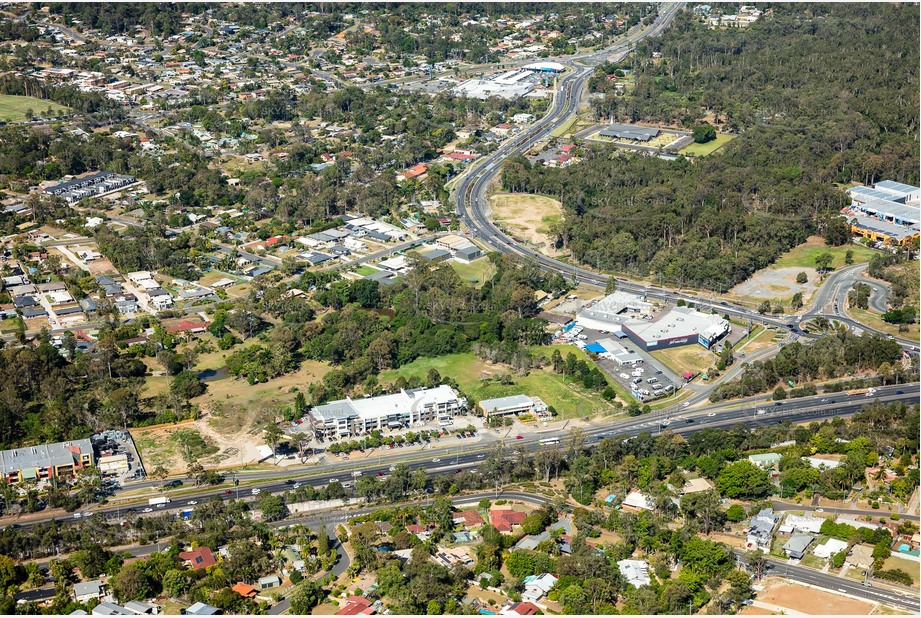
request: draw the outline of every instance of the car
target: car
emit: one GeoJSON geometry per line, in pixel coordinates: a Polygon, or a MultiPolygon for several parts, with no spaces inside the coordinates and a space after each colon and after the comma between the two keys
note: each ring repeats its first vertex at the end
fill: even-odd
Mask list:
{"type": "Polygon", "coordinates": [[[871,582],[867,581],[862,582],[862,584],[865,587],[871,588],[872,586],[871,582]]]}
{"type": "Polygon", "coordinates": [[[724,306],[728,306],[728,302],[724,301],[722,301],[721,300],[720,305],[724,306]]]}
{"type": "Polygon", "coordinates": [[[822,508],[818,508],[814,510],[814,512],[819,513],[823,513],[824,511],[824,509],[822,508]]]}
{"type": "Polygon", "coordinates": [[[231,495],[233,494],[233,490],[228,489],[224,491],[225,496],[226,495],[231,495]]]}
{"type": "Polygon", "coordinates": [[[198,502],[194,500],[192,500],[186,503],[188,504],[186,505],[193,506],[198,504],[198,502]]]}
{"type": "Polygon", "coordinates": [[[689,402],[684,402],[681,407],[683,408],[687,408],[690,405],[689,402]]]}
{"type": "Polygon", "coordinates": [[[352,487],[352,483],[350,482],[346,482],[342,484],[342,486],[344,489],[348,489],[352,487]]]}
{"type": "Polygon", "coordinates": [[[301,483],[297,482],[291,487],[295,490],[300,488],[301,487],[301,483]]]}
{"type": "Polygon", "coordinates": [[[330,478],[328,482],[329,484],[336,483],[340,482],[338,478],[330,478]]]}
{"type": "Polygon", "coordinates": [[[524,439],[525,438],[521,435],[517,435],[516,438],[518,440],[524,439]]]}
{"type": "Polygon", "coordinates": [[[764,409],[758,409],[757,411],[757,415],[764,415],[766,412],[766,410],[764,409]]]}
{"type": "Polygon", "coordinates": [[[296,482],[292,479],[288,479],[284,481],[285,486],[286,485],[292,485],[296,482]]]}
{"type": "Polygon", "coordinates": [[[346,456],[344,456],[340,458],[342,459],[340,460],[344,461],[348,461],[350,459],[346,456]]]}
{"type": "Polygon", "coordinates": [[[779,402],[774,402],[774,406],[779,406],[783,405],[782,403],[778,401],[779,402]]]}
{"type": "Polygon", "coordinates": [[[896,391],[897,396],[898,395],[901,395],[905,393],[903,392],[905,391],[900,390],[896,391]]]}
{"type": "Polygon", "coordinates": [[[432,461],[432,463],[439,463],[441,462],[440,458],[433,458],[432,461]]]}
{"type": "Polygon", "coordinates": [[[694,423],[696,421],[693,419],[689,418],[684,421],[688,424],[694,423]]]}
{"type": "Polygon", "coordinates": [[[161,509],[165,507],[165,504],[160,503],[162,504],[156,504],[156,508],[161,509]]]}
{"type": "Polygon", "coordinates": [[[153,509],[148,507],[142,510],[142,513],[149,513],[153,512],[153,509]]]}
{"type": "Polygon", "coordinates": [[[395,445],[393,444],[389,444],[388,446],[388,450],[391,450],[395,448],[395,445]]]}
{"type": "Polygon", "coordinates": [[[456,437],[458,440],[463,439],[463,435],[459,434],[457,434],[456,437]]]}
{"type": "Polygon", "coordinates": [[[254,488],[251,490],[251,494],[253,495],[257,495],[261,493],[261,489],[259,488],[254,488]]]}
{"type": "Polygon", "coordinates": [[[664,420],[666,421],[662,421],[661,425],[664,426],[668,426],[671,424],[671,420],[664,420]]]}
{"type": "Polygon", "coordinates": [[[706,415],[709,417],[715,417],[716,415],[716,413],[715,412],[711,412],[706,415]]]}
{"type": "Polygon", "coordinates": [[[379,477],[380,477],[384,476],[384,472],[382,471],[378,471],[376,475],[379,477]]]}
{"type": "Polygon", "coordinates": [[[78,512],[76,513],[74,513],[73,516],[74,519],[78,519],[82,517],[82,514],[78,512]]]}
{"type": "Polygon", "coordinates": [[[477,455],[477,459],[481,459],[485,458],[485,454],[481,453],[477,455]]]}

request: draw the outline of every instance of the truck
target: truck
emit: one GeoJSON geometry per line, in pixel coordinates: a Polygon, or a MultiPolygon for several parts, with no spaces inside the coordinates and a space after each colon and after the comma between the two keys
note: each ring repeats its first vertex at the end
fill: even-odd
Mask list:
{"type": "Polygon", "coordinates": [[[149,501],[149,506],[159,506],[167,504],[171,502],[170,498],[163,496],[162,497],[150,498],[149,501]]]}

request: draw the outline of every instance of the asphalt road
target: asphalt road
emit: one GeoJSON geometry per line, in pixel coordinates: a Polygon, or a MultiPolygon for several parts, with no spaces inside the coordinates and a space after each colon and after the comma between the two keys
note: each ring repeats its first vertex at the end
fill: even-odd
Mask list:
{"type": "MultiPolygon", "coordinates": [[[[387,476],[391,467],[403,462],[411,469],[424,469],[432,474],[445,474],[478,467],[497,443],[494,439],[473,445],[459,441],[431,451],[400,449],[379,451],[377,455],[363,460],[335,461],[308,469],[262,471],[237,477],[256,483],[229,489],[224,486],[200,488],[197,492],[172,499],[169,504],[151,508],[147,504],[92,507],[85,510],[92,515],[118,519],[130,511],[139,512],[149,508],[154,513],[186,509],[210,498],[255,500],[266,492],[283,492],[290,489],[293,482],[321,487],[336,481],[350,482],[355,471],[364,475],[387,476]]],[[[694,410],[662,411],[614,422],[605,427],[584,427],[588,446],[606,437],[625,439],[646,432],[656,435],[667,428],[675,433],[685,435],[708,428],[728,428],[740,423],[752,428],[785,422],[805,422],[855,414],[871,398],[841,394],[836,396],[812,396],[770,404],[763,400],[740,405],[736,402],[694,410]]],[[[873,399],[885,402],[900,401],[915,403],[919,400],[919,384],[880,387],[873,399]]],[[[519,440],[513,435],[501,441],[508,450],[520,446],[528,450],[540,450],[540,439],[557,437],[564,440],[567,433],[541,433],[519,440]]],[[[7,523],[16,523],[24,529],[46,521],[74,522],[84,518],[55,513],[28,520],[7,518],[7,523]]],[[[908,519],[918,520],[918,516],[904,516],[908,519]]]]}

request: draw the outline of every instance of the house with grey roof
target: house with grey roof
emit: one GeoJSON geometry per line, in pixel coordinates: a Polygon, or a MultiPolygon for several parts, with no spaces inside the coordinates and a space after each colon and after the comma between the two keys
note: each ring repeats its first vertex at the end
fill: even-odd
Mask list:
{"type": "Polygon", "coordinates": [[[218,608],[201,602],[197,602],[185,609],[180,609],[180,615],[196,615],[200,616],[215,615],[219,615],[223,612],[218,608]]]}
{"type": "Polygon", "coordinates": [[[765,508],[752,518],[746,540],[746,548],[752,550],[759,550],[765,552],[769,551],[775,526],[781,517],[774,513],[772,508],[765,508]]]}
{"type": "Polygon", "coordinates": [[[73,595],[76,602],[81,603],[85,603],[91,600],[102,598],[105,593],[105,586],[101,580],[93,580],[91,581],[75,583],[73,587],[73,595]]]}
{"type": "Polygon", "coordinates": [[[787,557],[798,560],[803,558],[807,549],[816,538],[812,535],[800,533],[794,533],[783,546],[783,550],[787,557]]]}

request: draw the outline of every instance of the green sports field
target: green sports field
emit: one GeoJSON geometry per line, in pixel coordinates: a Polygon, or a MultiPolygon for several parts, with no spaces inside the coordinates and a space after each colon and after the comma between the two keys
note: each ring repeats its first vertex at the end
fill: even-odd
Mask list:
{"type": "Polygon", "coordinates": [[[45,116],[49,107],[52,109],[52,115],[57,115],[71,112],[70,108],[58,104],[50,101],[31,97],[8,95],[0,95],[0,120],[10,122],[17,122],[27,120],[27,110],[32,110],[34,116],[38,117],[45,116]]]}
{"type": "Polygon", "coordinates": [[[715,140],[702,144],[693,143],[679,151],[679,154],[694,157],[700,157],[709,155],[716,151],[736,137],[734,135],[724,134],[718,134],[715,140]]]}

